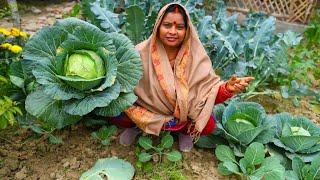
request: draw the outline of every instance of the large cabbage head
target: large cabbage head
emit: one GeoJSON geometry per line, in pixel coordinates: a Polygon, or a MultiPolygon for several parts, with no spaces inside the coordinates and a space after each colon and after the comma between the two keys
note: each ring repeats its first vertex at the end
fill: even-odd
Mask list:
{"type": "Polygon", "coordinates": [[[228,139],[238,142],[242,144],[246,145],[254,141],[264,143],[266,143],[270,141],[274,135],[275,131],[270,128],[273,123],[267,122],[268,120],[267,115],[264,109],[260,104],[252,102],[235,102],[228,105],[223,112],[221,123],[218,124],[218,128],[223,130],[228,139]]]}
{"type": "Polygon", "coordinates": [[[103,60],[95,52],[87,50],[78,50],[71,54],[69,58],[68,56],[65,61],[65,75],[67,76],[71,76],[80,77],[86,79],[92,79],[101,77],[105,75],[105,71],[104,64],[103,60]]]}
{"type": "Polygon", "coordinates": [[[100,56],[96,53],[94,51],[86,50],[78,50],[74,52],[71,55],[66,57],[64,64],[64,71],[65,69],[64,75],[70,79],[69,81],[66,77],[64,80],[71,86],[77,89],[82,90],[87,90],[93,88],[101,83],[102,80],[105,74],[106,68],[105,70],[104,62],[100,56]],[[80,81],[84,84],[79,84],[79,80],[80,81]],[[90,83],[90,82],[94,82],[95,83],[90,83]],[[71,80],[74,79],[74,81],[71,80]]]}
{"type": "Polygon", "coordinates": [[[47,122],[50,125],[56,128],[61,128],[77,121],[83,116],[91,112],[103,116],[116,116],[132,105],[138,98],[134,95],[133,90],[142,76],[142,66],[139,54],[135,49],[133,44],[125,35],[116,33],[105,33],[90,23],[74,18],[68,18],[59,21],[52,26],[43,28],[30,38],[26,45],[22,54],[24,59],[23,64],[24,72],[33,72],[29,76],[39,85],[37,89],[27,96],[25,105],[27,112],[36,117],[47,122]]]}
{"type": "Polygon", "coordinates": [[[307,162],[311,161],[312,157],[316,155],[314,154],[320,155],[320,127],[316,125],[309,119],[305,117],[297,116],[293,116],[288,113],[281,113],[273,115],[273,118],[278,122],[277,131],[277,135],[276,133],[277,138],[272,141],[275,145],[285,149],[287,151],[286,153],[289,158],[293,158],[295,156],[292,154],[299,154],[300,157],[307,162]],[[304,156],[309,156],[309,158],[304,158],[304,156]]]}

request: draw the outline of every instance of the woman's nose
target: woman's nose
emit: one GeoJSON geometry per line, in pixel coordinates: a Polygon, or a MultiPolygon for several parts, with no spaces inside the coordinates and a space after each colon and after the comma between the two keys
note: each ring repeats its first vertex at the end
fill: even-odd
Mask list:
{"type": "Polygon", "coordinates": [[[176,34],[177,32],[176,28],[173,26],[169,29],[169,33],[172,34],[176,34]]]}

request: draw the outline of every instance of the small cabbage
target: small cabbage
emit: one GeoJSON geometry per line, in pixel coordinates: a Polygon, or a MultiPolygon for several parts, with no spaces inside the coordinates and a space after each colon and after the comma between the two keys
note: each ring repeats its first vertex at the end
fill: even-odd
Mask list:
{"type": "Polygon", "coordinates": [[[252,102],[235,102],[228,105],[223,112],[222,116],[221,118],[221,112],[217,119],[218,129],[225,133],[226,138],[233,141],[238,142],[244,145],[250,144],[252,142],[260,142],[264,144],[269,142],[273,137],[275,133],[275,129],[270,127],[275,126],[275,124],[271,122],[267,122],[268,118],[266,113],[264,109],[260,104],[252,102]]]}
{"type": "Polygon", "coordinates": [[[306,162],[311,162],[313,158],[320,155],[320,127],[312,123],[310,119],[304,117],[294,116],[288,113],[280,113],[272,116],[278,123],[277,129],[276,138],[272,140],[275,145],[284,149],[287,156],[291,159],[297,155],[302,158],[306,162]]]}

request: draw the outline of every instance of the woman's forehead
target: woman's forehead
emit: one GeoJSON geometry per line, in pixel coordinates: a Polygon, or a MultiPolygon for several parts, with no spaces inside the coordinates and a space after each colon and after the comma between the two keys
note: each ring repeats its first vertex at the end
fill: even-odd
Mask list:
{"type": "Polygon", "coordinates": [[[166,14],[163,19],[163,22],[167,22],[174,23],[174,22],[178,24],[184,24],[184,20],[182,14],[174,12],[170,12],[166,14]]]}

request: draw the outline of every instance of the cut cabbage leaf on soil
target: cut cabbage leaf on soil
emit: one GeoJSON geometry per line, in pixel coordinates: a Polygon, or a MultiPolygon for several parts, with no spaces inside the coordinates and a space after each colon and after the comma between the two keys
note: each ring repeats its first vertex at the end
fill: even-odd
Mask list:
{"type": "Polygon", "coordinates": [[[116,158],[107,158],[103,159],[99,159],[93,167],[81,175],[80,180],[101,180],[105,179],[106,176],[108,180],[129,180],[133,178],[134,174],[134,167],[128,162],[124,160],[116,158]]]}

